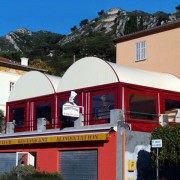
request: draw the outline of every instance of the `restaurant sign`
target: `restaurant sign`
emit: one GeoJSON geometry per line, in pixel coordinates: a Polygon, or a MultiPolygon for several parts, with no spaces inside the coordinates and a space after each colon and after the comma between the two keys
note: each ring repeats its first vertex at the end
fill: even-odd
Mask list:
{"type": "Polygon", "coordinates": [[[78,117],[79,117],[80,112],[80,108],[79,107],[74,105],[69,105],[71,104],[67,103],[63,105],[63,116],[78,117]]]}
{"type": "Polygon", "coordinates": [[[109,134],[107,133],[98,133],[96,134],[88,134],[72,135],[68,135],[50,136],[44,136],[20,138],[2,139],[0,139],[0,146],[8,145],[25,144],[31,144],[46,143],[50,143],[67,142],[71,142],[88,141],[95,141],[108,140],[109,136],[109,134]]]}
{"type": "Polygon", "coordinates": [[[80,113],[80,107],[75,104],[74,99],[76,97],[77,93],[75,91],[71,91],[69,99],[63,106],[62,111],[62,115],[64,116],[75,117],[79,117],[80,113]]]}

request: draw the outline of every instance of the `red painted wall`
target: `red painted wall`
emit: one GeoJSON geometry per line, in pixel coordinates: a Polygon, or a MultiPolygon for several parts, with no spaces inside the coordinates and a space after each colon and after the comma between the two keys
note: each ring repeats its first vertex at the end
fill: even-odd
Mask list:
{"type": "Polygon", "coordinates": [[[110,139],[108,143],[104,143],[103,147],[99,147],[98,150],[98,180],[115,180],[116,178],[116,133],[111,133],[110,135],[110,139]]]}
{"type": "Polygon", "coordinates": [[[58,165],[59,164],[58,160],[59,156],[58,149],[54,148],[47,148],[43,149],[38,149],[37,152],[37,157],[36,161],[37,161],[36,165],[36,169],[39,171],[56,172],[60,171],[59,170],[58,165]]]}
{"type": "Polygon", "coordinates": [[[36,153],[36,168],[38,171],[57,172],[59,171],[59,151],[64,150],[82,150],[97,149],[98,153],[98,180],[115,180],[116,178],[116,132],[112,132],[111,131],[110,136],[108,141],[80,142],[76,142],[68,143],[70,142],[62,143],[56,143],[38,144],[24,145],[12,146],[14,145],[6,146],[1,146],[0,149],[0,153],[3,152],[31,152],[36,153]]]}

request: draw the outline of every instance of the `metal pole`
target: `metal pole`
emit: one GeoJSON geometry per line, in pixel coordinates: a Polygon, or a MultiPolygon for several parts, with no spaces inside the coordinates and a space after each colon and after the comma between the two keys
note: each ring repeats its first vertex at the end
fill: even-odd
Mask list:
{"type": "Polygon", "coordinates": [[[159,148],[157,148],[157,180],[159,180],[159,162],[158,158],[159,154],[159,148]]]}

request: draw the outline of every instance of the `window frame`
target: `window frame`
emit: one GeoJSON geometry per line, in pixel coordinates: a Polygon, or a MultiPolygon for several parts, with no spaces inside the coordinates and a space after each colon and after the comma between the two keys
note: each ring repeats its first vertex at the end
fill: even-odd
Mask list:
{"type": "Polygon", "coordinates": [[[13,115],[12,111],[13,109],[24,108],[24,122],[23,127],[16,127],[15,125],[14,130],[14,132],[20,132],[29,131],[30,129],[30,122],[28,121],[29,117],[28,119],[29,115],[28,110],[28,106],[27,102],[21,102],[23,103],[13,104],[9,105],[9,111],[10,113],[9,118],[9,122],[13,122],[13,115]]]}
{"type": "Polygon", "coordinates": [[[13,89],[15,85],[15,81],[10,81],[9,84],[9,91],[10,93],[13,89]]]}
{"type": "Polygon", "coordinates": [[[141,88],[137,89],[139,88],[127,87],[125,91],[126,91],[125,96],[125,118],[128,123],[134,122],[137,123],[144,125],[146,123],[151,123],[155,122],[154,123],[158,122],[158,116],[154,119],[156,120],[151,120],[145,119],[140,122],[140,120],[139,123],[138,121],[138,119],[134,118],[135,119],[130,119],[130,113],[126,113],[126,112],[130,112],[129,95],[130,94],[137,94],[145,96],[150,96],[155,97],[155,105],[156,107],[155,108],[157,116],[159,113],[159,109],[158,102],[159,104],[158,97],[158,92],[152,91],[148,90],[147,86],[145,89],[141,88]]]}
{"type": "Polygon", "coordinates": [[[135,62],[143,61],[146,60],[146,41],[145,40],[143,41],[136,42],[135,47],[136,53],[134,54],[136,54],[135,58],[135,62]]]}
{"type": "Polygon", "coordinates": [[[95,120],[93,116],[93,97],[96,96],[106,94],[113,94],[114,96],[114,105],[113,109],[116,109],[118,106],[118,102],[117,87],[114,87],[110,88],[106,86],[107,87],[97,89],[93,91],[89,91],[90,93],[90,115],[89,124],[92,125],[99,124],[103,124],[110,123],[110,118],[106,119],[105,117],[105,119],[101,119],[95,120]]]}
{"type": "Polygon", "coordinates": [[[180,101],[180,97],[178,93],[173,93],[163,92],[161,95],[161,114],[166,114],[165,111],[166,111],[165,108],[165,100],[168,99],[169,100],[180,101]]]}
{"type": "Polygon", "coordinates": [[[180,101],[180,96],[179,96],[177,92],[177,94],[175,93],[168,93],[164,92],[166,93],[162,93],[161,98],[161,108],[162,106],[161,110],[162,108],[161,113],[164,114],[165,112],[165,99],[173,100],[180,101]]]}
{"type": "Polygon", "coordinates": [[[51,129],[53,128],[55,124],[55,119],[54,121],[55,117],[54,119],[55,115],[54,113],[55,107],[54,99],[51,95],[51,97],[44,97],[32,100],[31,103],[33,103],[33,108],[32,107],[31,112],[32,110],[33,109],[33,114],[32,112],[33,119],[32,118],[31,122],[33,126],[32,128],[33,130],[37,130],[37,126],[36,111],[36,106],[38,105],[50,103],[51,107],[51,120],[49,120],[50,122],[50,124],[46,124],[46,129],[51,129]],[[36,125],[34,127],[33,123],[34,124],[36,125]]]}

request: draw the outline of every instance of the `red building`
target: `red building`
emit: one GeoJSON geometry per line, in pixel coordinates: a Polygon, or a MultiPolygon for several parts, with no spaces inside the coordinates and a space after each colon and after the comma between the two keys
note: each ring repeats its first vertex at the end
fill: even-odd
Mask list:
{"type": "Polygon", "coordinates": [[[88,57],[80,60],[75,63],[67,70],[62,78],[57,78],[33,71],[25,74],[17,83],[9,98],[7,105],[7,113],[6,120],[7,122],[6,133],[0,135],[0,172],[8,171],[12,166],[16,165],[22,161],[34,165],[38,171],[61,172],[65,179],[75,179],[108,180],[123,179],[130,177],[127,172],[128,171],[126,154],[127,148],[126,130],[136,132],[149,134],[154,128],[166,124],[170,124],[179,123],[178,114],[180,110],[180,79],[170,74],[151,72],[122,66],[108,62],[92,57],[88,57]],[[80,109],[80,117],[76,118],[62,115],[63,105],[68,102],[72,91],[78,95],[74,98],[74,104],[71,108],[76,107],[80,109]],[[123,132],[121,128],[126,129],[123,132]]]}

